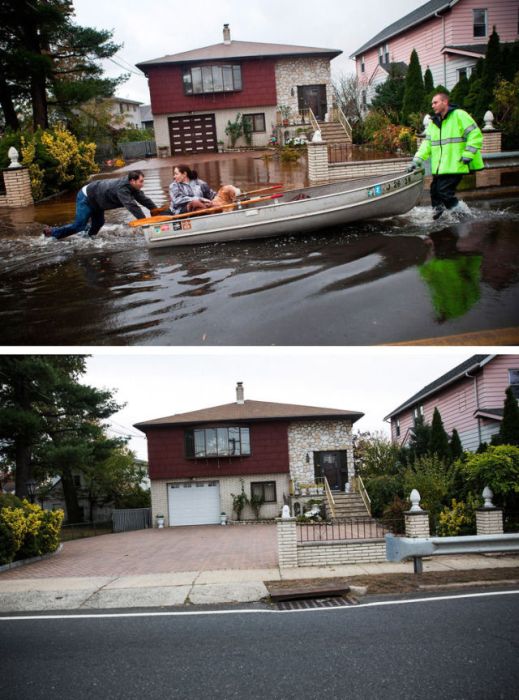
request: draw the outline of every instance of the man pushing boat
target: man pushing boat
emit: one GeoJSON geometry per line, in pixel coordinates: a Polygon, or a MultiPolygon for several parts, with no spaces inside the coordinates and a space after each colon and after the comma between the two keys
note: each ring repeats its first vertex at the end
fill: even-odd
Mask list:
{"type": "Polygon", "coordinates": [[[157,209],[157,205],[142,192],[144,184],[144,173],[140,170],[131,170],[126,177],[117,179],[102,179],[93,181],[84,186],[78,193],[76,200],[76,210],[75,219],[72,223],[58,227],[45,226],[43,232],[44,236],[60,239],[87,229],[89,237],[94,238],[105,223],[104,212],[112,209],[125,208],[133,214],[136,219],[144,219],[145,215],[138,204],[147,208],[153,216],[157,209]],[[87,228],[89,221],[91,225],[87,228]]]}

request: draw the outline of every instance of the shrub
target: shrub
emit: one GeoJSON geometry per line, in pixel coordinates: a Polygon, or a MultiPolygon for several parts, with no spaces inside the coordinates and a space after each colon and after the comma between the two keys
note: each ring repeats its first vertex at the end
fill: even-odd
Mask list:
{"type": "Polygon", "coordinates": [[[13,560],[17,549],[15,535],[9,526],[0,518],[0,565],[8,564],[13,560]]]}
{"type": "Polygon", "coordinates": [[[399,150],[412,155],[416,150],[416,137],[410,128],[392,124],[388,124],[373,133],[372,141],[377,150],[394,152],[399,150]]]}
{"type": "Polygon", "coordinates": [[[99,168],[94,160],[96,144],[78,141],[75,136],[60,125],[51,129],[19,132],[8,132],[0,141],[0,167],[7,167],[9,163],[7,155],[8,148],[12,145],[20,152],[20,163],[29,169],[32,193],[35,201],[64,190],[74,189],[85,182],[92,173],[98,172],[99,168]]]}
{"type": "Polygon", "coordinates": [[[0,509],[5,508],[21,508],[23,504],[21,499],[13,494],[1,493],[0,496],[0,509]]]}
{"type": "Polygon", "coordinates": [[[299,150],[295,147],[291,146],[284,146],[280,152],[280,159],[282,163],[289,163],[296,162],[300,158],[301,154],[299,150]]]}
{"type": "Polygon", "coordinates": [[[386,127],[391,124],[391,121],[387,115],[381,111],[377,110],[372,110],[366,116],[363,123],[363,136],[366,141],[372,141],[375,133],[382,130],[386,127]]]}
{"type": "Polygon", "coordinates": [[[26,530],[26,522],[23,508],[3,508],[0,512],[0,521],[3,525],[9,531],[1,548],[7,551],[11,546],[8,542],[12,542],[13,551],[11,558],[1,563],[9,563],[21,547],[25,538],[26,530]]]}
{"type": "Polygon", "coordinates": [[[249,500],[245,492],[244,487],[244,482],[241,478],[241,492],[235,495],[231,493],[233,500],[233,511],[236,512],[237,520],[239,521],[243,510],[249,502],[249,500]]]}
{"type": "Polygon", "coordinates": [[[62,510],[54,511],[44,511],[39,505],[31,504],[24,500],[21,507],[5,507],[0,510],[0,564],[10,563],[14,558],[19,560],[52,552],[58,548],[60,540],[60,532],[64,514],[62,510]]]}
{"type": "Polygon", "coordinates": [[[438,517],[438,521],[437,532],[439,536],[456,536],[464,534],[467,535],[473,533],[475,521],[474,511],[469,508],[464,502],[452,499],[450,508],[446,507],[441,511],[438,517]]]}
{"type": "Polygon", "coordinates": [[[372,512],[375,517],[379,517],[384,513],[384,509],[390,504],[396,496],[403,493],[402,480],[400,476],[396,475],[382,475],[366,479],[365,485],[371,500],[372,512]]]}
{"type": "Polygon", "coordinates": [[[399,496],[395,496],[392,502],[384,509],[381,520],[383,524],[387,526],[394,534],[401,534],[405,532],[405,521],[404,514],[409,508],[409,502],[400,498],[399,496]]]}

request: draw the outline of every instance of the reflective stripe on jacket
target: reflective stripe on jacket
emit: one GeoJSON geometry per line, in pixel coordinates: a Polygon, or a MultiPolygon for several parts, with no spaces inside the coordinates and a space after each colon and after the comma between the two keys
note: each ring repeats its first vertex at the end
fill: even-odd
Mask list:
{"type": "Polygon", "coordinates": [[[413,159],[419,164],[431,158],[431,171],[433,175],[440,174],[464,174],[471,171],[484,169],[484,165],[480,150],[482,145],[483,135],[473,118],[464,110],[451,106],[443,119],[438,114],[428,125],[425,138],[413,159]],[[468,160],[468,163],[464,163],[463,159],[468,160]]]}

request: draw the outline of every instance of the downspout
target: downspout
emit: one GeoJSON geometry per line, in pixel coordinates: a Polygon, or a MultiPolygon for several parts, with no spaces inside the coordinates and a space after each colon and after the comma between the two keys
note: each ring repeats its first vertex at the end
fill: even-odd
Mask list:
{"type": "MultiPolygon", "coordinates": [[[[479,397],[477,379],[477,375],[472,375],[468,372],[465,372],[465,376],[474,380],[473,385],[474,383],[474,392],[476,407],[476,411],[480,410],[479,409],[479,397]]],[[[478,433],[478,439],[480,445],[482,441],[481,430],[481,420],[479,415],[477,419],[478,433]]]]}
{"type": "MultiPolygon", "coordinates": [[[[441,16],[442,24],[442,48],[444,48],[446,44],[445,15],[440,15],[437,11],[434,14],[435,17],[440,18],[441,16]]],[[[443,54],[443,74],[444,72],[443,83],[444,87],[447,88],[447,81],[446,58],[446,54],[443,54]]]]}

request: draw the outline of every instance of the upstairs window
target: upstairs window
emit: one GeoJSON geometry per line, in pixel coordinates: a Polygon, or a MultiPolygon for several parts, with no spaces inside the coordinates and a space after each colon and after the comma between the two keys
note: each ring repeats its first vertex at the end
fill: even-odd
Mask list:
{"type": "Polygon", "coordinates": [[[424,409],[422,404],[415,406],[414,410],[413,411],[413,416],[415,421],[420,418],[424,418],[424,409]]]}
{"type": "Polygon", "coordinates": [[[186,457],[191,458],[247,456],[251,455],[250,442],[250,433],[248,427],[216,427],[212,428],[197,428],[185,430],[185,449],[186,457]]]}
{"type": "Polygon", "coordinates": [[[389,45],[387,44],[385,44],[384,51],[384,63],[388,64],[390,62],[389,45]]]}
{"type": "Polygon", "coordinates": [[[398,417],[396,420],[395,427],[396,436],[399,437],[401,433],[400,421],[398,417]]]}
{"type": "Polygon", "coordinates": [[[509,372],[509,385],[515,398],[519,400],[519,369],[511,369],[507,372],[509,372]]]}
{"type": "Polygon", "coordinates": [[[364,73],[365,71],[365,57],[363,54],[361,57],[361,64],[360,62],[361,69],[361,73],[364,73]]]}
{"type": "Polygon", "coordinates": [[[380,46],[378,50],[378,56],[379,64],[383,64],[384,60],[384,50],[382,46],[380,46]]]}
{"type": "Polygon", "coordinates": [[[197,67],[196,66],[185,68],[182,76],[185,94],[199,94],[242,91],[241,65],[205,65],[197,67]]]}
{"type": "Polygon", "coordinates": [[[487,37],[487,9],[473,9],[473,37],[487,37]]]}

